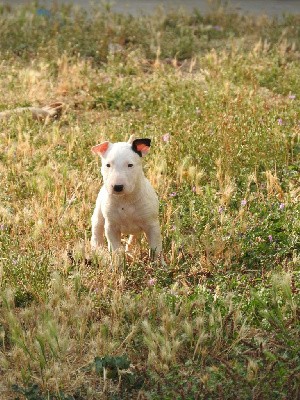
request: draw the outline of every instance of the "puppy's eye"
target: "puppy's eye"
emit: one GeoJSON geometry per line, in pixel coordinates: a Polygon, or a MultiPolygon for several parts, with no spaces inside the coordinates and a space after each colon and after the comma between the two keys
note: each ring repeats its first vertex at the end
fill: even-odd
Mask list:
{"type": "Polygon", "coordinates": [[[130,168],[133,167],[133,164],[128,164],[129,169],[130,168]]]}
{"type": "Polygon", "coordinates": [[[111,165],[109,164],[105,164],[107,165],[105,166],[109,168],[111,165]]]}

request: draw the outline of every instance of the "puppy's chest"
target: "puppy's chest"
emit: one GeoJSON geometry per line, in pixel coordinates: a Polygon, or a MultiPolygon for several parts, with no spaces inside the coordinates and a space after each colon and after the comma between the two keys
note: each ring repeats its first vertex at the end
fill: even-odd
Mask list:
{"type": "Polygon", "coordinates": [[[108,210],[107,217],[109,220],[115,224],[120,226],[122,230],[127,231],[135,230],[139,230],[142,226],[144,218],[143,219],[143,214],[140,209],[131,205],[125,204],[123,205],[118,205],[117,207],[113,207],[108,210]]]}

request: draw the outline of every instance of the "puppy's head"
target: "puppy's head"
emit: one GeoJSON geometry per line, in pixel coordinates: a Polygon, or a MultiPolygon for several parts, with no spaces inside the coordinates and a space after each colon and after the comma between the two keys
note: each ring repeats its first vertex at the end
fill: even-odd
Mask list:
{"type": "Polygon", "coordinates": [[[144,177],[142,169],[142,158],[149,152],[151,140],[149,139],[134,139],[132,136],[127,143],[125,142],[111,143],[107,141],[97,145],[92,148],[93,152],[101,156],[102,163],[101,172],[104,180],[104,184],[109,194],[116,195],[124,195],[133,193],[138,186],[141,180],[144,177]]]}

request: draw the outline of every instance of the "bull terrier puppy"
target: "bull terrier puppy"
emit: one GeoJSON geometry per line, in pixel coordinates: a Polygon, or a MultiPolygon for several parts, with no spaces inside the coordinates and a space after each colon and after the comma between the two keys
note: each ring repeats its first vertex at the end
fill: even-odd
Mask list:
{"type": "Polygon", "coordinates": [[[102,162],[101,172],[103,177],[104,184],[99,193],[96,202],[96,206],[92,216],[92,230],[91,245],[93,249],[104,244],[104,232],[107,239],[109,250],[114,252],[121,247],[121,233],[131,235],[128,242],[131,243],[134,237],[138,236],[143,232],[145,232],[150,248],[150,255],[155,259],[162,250],[162,241],[158,216],[159,212],[159,205],[158,198],[153,188],[148,180],[145,176],[142,167],[142,158],[149,152],[151,139],[135,139],[132,135],[128,142],[111,143],[107,141],[93,147],[92,151],[96,154],[100,155],[102,162]]]}

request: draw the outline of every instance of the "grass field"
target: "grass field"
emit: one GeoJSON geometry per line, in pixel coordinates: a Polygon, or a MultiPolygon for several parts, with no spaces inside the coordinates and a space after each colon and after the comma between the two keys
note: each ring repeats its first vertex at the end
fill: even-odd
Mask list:
{"type": "Polygon", "coordinates": [[[216,9],[207,17],[196,11],[191,16],[179,11],[135,18],[111,13],[109,6],[96,8],[91,15],[71,8],[54,6],[48,10],[33,6],[17,9],[0,6],[0,111],[61,101],[65,104],[61,118],[42,122],[34,120],[28,112],[0,120],[0,399],[57,400],[116,399],[292,399],[300,398],[300,282],[300,183],[300,16],[286,16],[279,20],[243,17],[216,9]],[[91,215],[101,182],[98,160],[89,149],[103,140],[121,141],[132,135],[152,138],[152,149],[144,161],[145,172],[159,194],[161,224],[166,267],[149,261],[146,240],[142,242],[119,270],[111,268],[110,255],[105,249],[93,254],[89,247],[91,215]]]}

